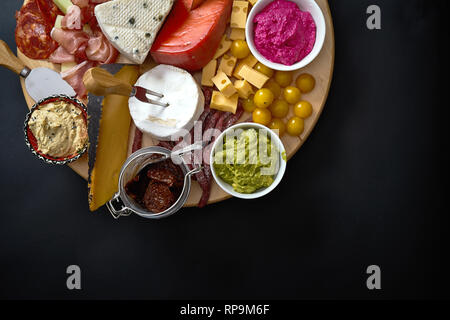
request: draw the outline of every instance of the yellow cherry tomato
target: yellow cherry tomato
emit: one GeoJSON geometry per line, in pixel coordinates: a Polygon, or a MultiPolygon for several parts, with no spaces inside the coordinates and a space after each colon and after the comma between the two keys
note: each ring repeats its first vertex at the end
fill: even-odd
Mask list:
{"type": "Polygon", "coordinates": [[[254,103],[257,107],[262,108],[266,108],[270,106],[274,99],[273,93],[268,89],[266,88],[262,88],[257,91],[254,96],[254,103]]]}
{"type": "Polygon", "coordinates": [[[252,112],[254,111],[256,107],[254,103],[253,96],[251,96],[248,98],[243,100],[243,107],[246,112],[252,112]]]}
{"type": "Polygon", "coordinates": [[[272,91],[273,94],[275,99],[279,97],[281,93],[281,88],[279,84],[273,79],[269,79],[264,86],[264,88],[267,88],[272,91]]]}
{"type": "Polygon", "coordinates": [[[256,108],[253,112],[252,117],[254,122],[257,123],[267,126],[270,122],[272,117],[270,111],[266,108],[256,108]]]}
{"type": "Polygon", "coordinates": [[[301,97],[301,93],[299,89],[295,87],[291,86],[289,86],[284,89],[284,97],[287,102],[291,104],[295,104],[295,103],[299,102],[299,101],[301,97]]]}
{"type": "Polygon", "coordinates": [[[304,119],[308,118],[312,113],[312,104],[307,101],[301,101],[294,105],[294,114],[298,117],[304,119]]]}
{"type": "Polygon", "coordinates": [[[254,69],[264,74],[270,78],[273,76],[274,72],[273,70],[259,62],[254,66],[254,69]]]}
{"type": "Polygon", "coordinates": [[[289,106],[287,102],[283,100],[275,100],[271,105],[269,108],[269,109],[274,117],[279,118],[283,118],[287,115],[289,110],[289,106]]]}
{"type": "Polygon", "coordinates": [[[288,120],[286,127],[286,129],[289,135],[294,136],[298,136],[303,132],[304,128],[304,120],[296,116],[294,116],[288,120]]]}
{"type": "Polygon", "coordinates": [[[292,82],[293,76],[292,77],[292,72],[288,71],[276,71],[275,74],[275,80],[281,87],[285,87],[289,86],[292,82]]]}
{"type": "Polygon", "coordinates": [[[278,130],[278,133],[279,137],[283,136],[285,132],[286,128],[285,124],[281,119],[275,118],[271,120],[268,126],[271,129],[275,131],[276,130],[278,130]]]}
{"type": "Polygon", "coordinates": [[[231,52],[236,58],[241,59],[245,58],[249,55],[250,51],[246,41],[244,40],[236,40],[232,42],[231,48],[231,52]]]}
{"type": "Polygon", "coordinates": [[[298,76],[296,80],[296,84],[297,88],[299,88],[302,93],[308,93],[312,91],[314,89],[315,85],[315,80],[313,76],[309,74],[305,73],[298,76]]]}

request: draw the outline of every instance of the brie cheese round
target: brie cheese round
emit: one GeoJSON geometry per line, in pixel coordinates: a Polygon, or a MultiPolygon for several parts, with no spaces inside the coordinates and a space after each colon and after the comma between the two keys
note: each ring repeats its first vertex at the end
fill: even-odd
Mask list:
{"type": "Polygon", "coordinates": [[[147,94],[148,98],[169,104],[168,108],[139,101],[136,97],[129,98],[129,107],[131,116],[137,128],[159,140],[176,140],[181,137],[191,130],[195,122],[204,110],[204,96],[199,86],[191,74],[184,70],[170,65],[158,65],[141,76],[136,83],[136,85],[165,95],[161,98],[147,94]]]}

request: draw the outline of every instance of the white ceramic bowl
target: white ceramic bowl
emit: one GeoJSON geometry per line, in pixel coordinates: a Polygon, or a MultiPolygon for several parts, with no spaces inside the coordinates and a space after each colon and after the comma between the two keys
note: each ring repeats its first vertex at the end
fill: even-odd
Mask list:
{"type": "Polygon", "coordinates": [[[214,142],[210,156],[210,163],[213,176],[218,185],[226,192],[232,196],[244,199],[253,199],[261,197],[272,191],[281,181],[286,169],[286,153],[283,144],[276,133],[262,125],[254,123],[239,123],[223,131],[219,137],[214,142]],[[266,131],[279,151],[279,168],[274,178],[274,182],[269,187],[261,189],[251,194],[245,194],[236,192],[231,185],[225,182],[218,176],[217,176],[213,165],[215,152],[223,142],[223,138],[231,131],[238,129],[251,129],[249,128],[260,129],[266,131]]]}
{"type": "Polygon", "coordinates": [[[316,25],[316,40],[312,51],[300,61],[290,66],[273,62],[267,59],[259,53],[254,44],[254,24],[253,22],[255,15],[262,11],[272,0],[259,0],[252,8],[248,16],[246,26],[246,39],[250,50],[257,60],[271,69],[283,71],[291,71],[301,69],[313,61],[321,51],[325,39],[326,29],[325,19],[321,10],[314,0],[288,0],[294,2],[299,6],[300,10],[310,12],[311,15],[316,25]]]}

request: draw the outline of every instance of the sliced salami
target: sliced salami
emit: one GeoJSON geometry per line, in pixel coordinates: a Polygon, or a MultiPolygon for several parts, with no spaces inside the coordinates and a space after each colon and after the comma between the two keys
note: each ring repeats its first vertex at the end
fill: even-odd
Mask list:
{"type": "Polygon", "coordinates": [[[58,15],[63,15],[63,14],[55,4],[53,0],[36,0],[38,5],[41,12],[41,16],[46,20],[47,20],[50,25],[53,26],[55,22],[58,15]]]}
{"type": "Polygon", "coordinates": [[[230,127],[236,123],[241,117],[244,112],[241,101],[238,102],[238,106],[236,112],[236,113],[230,116],[224,121],[223,126],[223,130],[224,130],[230,127]]]}
{"type": "Polygon", "coordinates": [[[132,153],[133,153],[141,149],[142,148],[142,144],[143,134],[136,126],[135,131],[135,133],[133,141],[132,149],[132,153]]]}
{"type": "Polygon", "coordinates": [[[21,52],[31,59],[47,59],[56,49],[58,45],[50,36],[51,26],[41,17],[31,13],[24,13],[18,14],[17,25],[15,33],[16,44],[21,52]]]}
{"type": "Polygon", "coordinates": [[[174,147],[174,142],[170,141],[160,141],[158,145],[159,146],[160,146],[167,149],[172,150],[174,147]]]}
{"type": "Polygon", "coordinates": [[[204,168],[204,169],[195,175],[198,182],[202,190],[202,195],[198,204],[198,207],[202,208],[203,207],[207,205],[210,196],[211,184],[211,179],[208,179],[205,172],[206,168],[204,168]]]}

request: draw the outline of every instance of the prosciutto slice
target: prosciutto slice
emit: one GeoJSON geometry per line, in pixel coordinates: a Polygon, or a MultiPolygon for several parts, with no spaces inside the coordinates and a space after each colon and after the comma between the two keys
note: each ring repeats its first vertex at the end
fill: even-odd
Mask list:
{"type": "Polygon", "coordinates": [[[76,54],[80,47],[85,46],[84,50],[85,49],[89,40],[89,35],[83,31],[71,30],[64,30],[56,28],[53,28],[51,35],[52,39],[54,40],[70,54],[76,54]]]}
{"type": "Polygon", "coordinates": [[[76,30],[81,30],[83,26],[82,22],[82,18],[81,11],[80,7],[76,5],[73,5],[69,7],[69,8],[66,15],[64,17],[61,22],[61,26],[63,29],[76,30]]]}
{"type": "Polygon", "coordinates": [[[66,51],[63,47],[59,46],[50,56],[49,59],[50,62],[55,63],[60,63],[75,62],[75,56],[66,51]]]}
{"type": "Polygon", "coordinates": [[[86,49],[86,55],[89,60],[107,64],[112,63],[115,61],[118,55],[118,51],[113,47],[101,31],[96,31],[93,36],[89,39],[87,48],[86,49]]]}
{"type": "Polygon", "coordinates": [[[82,80],[84,75],[87,70],[95,66],[95,62],[89,61],[85,61],[62,73],[61,74],[62,78],[68,82],[72,87],[80,98],[84,98],[87,94],[87,91],[82,80]]]}

